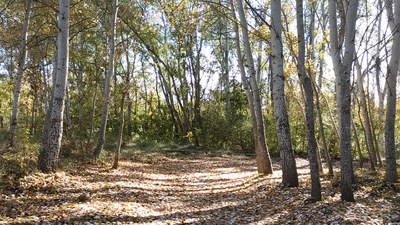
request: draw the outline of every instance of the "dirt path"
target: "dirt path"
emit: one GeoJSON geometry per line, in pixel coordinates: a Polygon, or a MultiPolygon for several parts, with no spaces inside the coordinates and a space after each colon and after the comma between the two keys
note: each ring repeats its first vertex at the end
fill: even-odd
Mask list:
{"type": "Polygon", "coordinates": [[[108,166],[83,166],[72,170],[49,175],[35,174],[24,179],[22,187],[13,194],[7,193],[0,194],[0,224],[108,224],[112,223],[119,224],[258,224],[323,223],[386,223],[400,218],[400,193],[392,193],[390,197],[386,197],[386,192],[361,187],[362,191],[357,191],[357,203],[342,203],[336,187],[332,187],[330,181],[322,180],[324,201],[313,204],[307,204],[309,182],[307,160],[297,159],[301,184],[299,188],[284,189],[279,186],[280,173],[278,164],[274,164],[275,173],[270,176],[258,176],[253,159],[222,157],[205,157],[200,159],[181,159],[159,158],[142,162],[123,161],[119,170],[104,169],[108,166]],[[88,199],[82,198],[83,194],[87,195],[88,199]]]}

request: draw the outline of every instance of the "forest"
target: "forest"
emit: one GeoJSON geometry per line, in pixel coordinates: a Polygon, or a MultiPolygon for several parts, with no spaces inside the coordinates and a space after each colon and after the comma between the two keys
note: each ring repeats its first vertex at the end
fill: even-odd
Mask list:
{"type": "Polygon", "coordinates": [[[0,224],[309,224],[400,224],[400,185],[398,177],[400,155],[397,78],[400,68],[400,1],[396,0],[159,0],[1,0],[0,8],[0,224]]]}

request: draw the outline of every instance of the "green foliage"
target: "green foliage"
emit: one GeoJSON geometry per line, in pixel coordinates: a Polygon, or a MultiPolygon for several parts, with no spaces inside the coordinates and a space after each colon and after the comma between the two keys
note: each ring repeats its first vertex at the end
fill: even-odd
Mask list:
{"type": "Polygon", "coordinates": [[[224,106],[215,102],[210,102],[202,104],[204,108],[202,112],[203,118],[202,124],[203,128],[200,134],[200,140],[203,145],[216,148],[222,148],[223,144],[228,141],[231,136],[231,130],[229,129],[229,125],[227,119],[224,114],[224,106]]]}
{"type": "Polygon", "coordinates": [[[272,107],[265,109],[264,116],[265,132],[267,144],[271,155],[275,156],[279,156],[280,152],[278,144],[276,131],[275,128],[275,118],[274,116],[272,107]]]}
{"type": "Polygon", "coordinates": [[[16,141],[17,140],[15,147],[11,149],[5,148],[7,139],[6,138],[6,132],[2,130],[0,136],[5,137],[0,139],[0,176],[7,178],[7,182],[10,182],[11,185],[15,185],[19,179],[26,175],[36,171],[37,163],[36,161],[39,149],[39,145],[30,139],[29,130],[24,128],[18,130],[16,141]]]}
{"type": "MultiPolygon", "coordinates": [[[[0,78],[0,117],[1,117],[5,120],[7,118],[8,118],[11,113],[11,106],[9,101],[12,97],[13,83],[12,81],[5,78],[0,78]]],[[[4,124],[4,126],[8,126],[5,124],[4,124]]],[[[4,121],[2,122],[4,123],[6,122],[4,121]]]]}
{"type": "Polygon", "coordinates": [[[254,153],[254,143],[251,122],[245,93],[240,84],[233,82],[231,86],[230,100],[231,104],[230,114],[226,116],[224,100],[221,96],[224,96],[219,92],[212,92],[212,100],[203,103],[202,118],[201,143],[205,146],[220,149],[218,148],[230,149],[236,151],[240,150],[250,153],[254,153]]]}

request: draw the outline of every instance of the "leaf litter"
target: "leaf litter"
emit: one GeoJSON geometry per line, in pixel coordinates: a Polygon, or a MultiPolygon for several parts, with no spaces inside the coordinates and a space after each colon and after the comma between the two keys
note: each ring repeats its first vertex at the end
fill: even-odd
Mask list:
{"type": "Polygon", "coordinates": [[[378,175],[369,173],[365,169],[356,173],[359,183],[355,190],[356,203],[341,202],[339,188],[334,179],[325,176],[321,177],[323,201],[313,203],[308,201],[310,180],[307,160],[297,158],[300,186],[296,188],[285,188],[280,185],[281,172],[278,159],[274,163],[275,174],[264,176],[257,174],[254,158],[225,157],[180,158],[163,158],[159,160],[120,161],[120,168],[116,170],[108,169],[111,165],[82,165],[52,174],[35,173],[25,177],[20,181],[20,185],[11,190],[0,189],[0,224],[151,224],[321,224],[377,224],[400,223],[400,185],[384,185],[378,175]]]}

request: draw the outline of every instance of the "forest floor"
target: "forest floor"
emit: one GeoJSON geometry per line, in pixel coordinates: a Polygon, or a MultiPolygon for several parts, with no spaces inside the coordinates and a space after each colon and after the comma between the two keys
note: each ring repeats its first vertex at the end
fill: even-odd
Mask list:
{"type": "Polygon", "coordinates": [[[400,223],[400,188],[398,184],[390,186],[382,184],[380,172],[371,173],[366,170],[358,170],[356,175],[359,183],[355,192],[356,202],[352,203],[340,201],[338,176],[321,178],[323,201],[312,203],[308,201],[310,184],[308,164],[307,160],[298,158],[297,162],[300,184],[299,188],[285,188],[280,185],[281,175],[279,160],[274,160],[274,175],[262,176],[257,174],[254,158],[234,156],[169,157],[156,155],[145,158],[133,156],[120,162],[120,168],[116,170],[111,169],[109,164],[82,164],[65,168],[59,172],[51,174],[33,173],[21,179],[18,187],[0,189],[0,224],[208,224],[319,224],[377,224],[400,223]]]}

